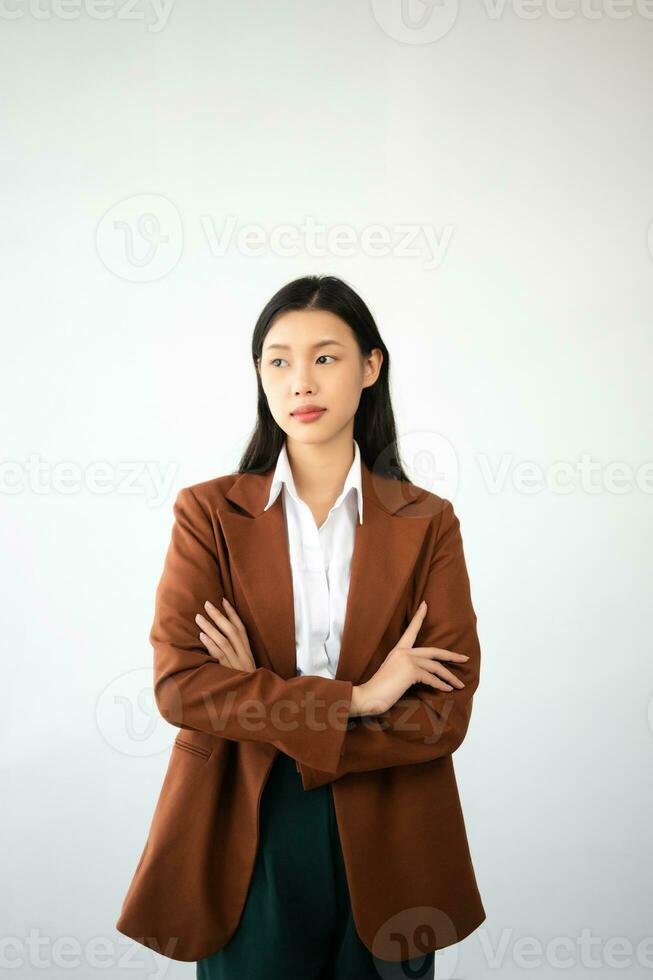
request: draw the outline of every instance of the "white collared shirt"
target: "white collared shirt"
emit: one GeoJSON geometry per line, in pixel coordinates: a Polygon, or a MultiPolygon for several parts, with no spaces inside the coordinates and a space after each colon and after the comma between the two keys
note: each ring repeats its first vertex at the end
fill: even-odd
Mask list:
{"type": "Polygon", "coordinates": [[[363,504],[360,448],[354,439],[354,458],[341,492],[319,530],[309,506],[298,497],[287,453],[285,440],[278,457],[265,510],[269,508],[283,489],[282,503],[285,515],[293,583],[297,674],[334,678],[337,669],[349,587],[357,518],[363,523],[363,504]]]}

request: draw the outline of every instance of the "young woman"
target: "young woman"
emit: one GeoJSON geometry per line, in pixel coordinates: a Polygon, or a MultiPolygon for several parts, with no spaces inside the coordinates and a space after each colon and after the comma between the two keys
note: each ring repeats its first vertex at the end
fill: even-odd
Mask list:
{"type": "Polygon", "coordinates": [[[261,312],[251,343],[258,388],[258,420],[237,472],[182,489],[174,505],[175,523],[157,595],[152,631],[155,698],[162,715],[179,730],[142,855],[122,906],[118,930],[170,958],[195,962],[198,980],[434,977],[434,951],[462,940],[486,918],[473,870],[451,756],[466,734],[480,669],[480,651],[458,519],[450,502],[411,483],[400,465],[389,388],[390,357],[366,304],[337,277],[300,278],[280,289],[261,312]]]}

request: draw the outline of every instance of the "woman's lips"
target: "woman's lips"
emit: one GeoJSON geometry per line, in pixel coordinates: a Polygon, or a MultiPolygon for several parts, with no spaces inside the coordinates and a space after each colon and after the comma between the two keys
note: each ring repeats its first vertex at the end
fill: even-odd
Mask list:
{"type": "Polygon", "coordinates": [[[292,413],[292,417],[298,421],[305,423],[314,421],[321,417],[325,413],[326,409],[321,409],[315,411],[301,412],[299,411],[292,413]]]}

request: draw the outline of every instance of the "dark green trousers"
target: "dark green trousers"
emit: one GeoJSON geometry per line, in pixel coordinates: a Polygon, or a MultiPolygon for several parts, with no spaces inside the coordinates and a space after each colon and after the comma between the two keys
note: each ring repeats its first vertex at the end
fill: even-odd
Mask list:
{"type": "Polygon", "coordinates": [[[305,792],[294,759],[279,751],[264,788],[260,805],[260,842],[252,878],[239,926],[226,945],[212,956],[197,962],[197,980],[404,980],[408,978],[430,980],[434,977],[434,953],[401,962],[380,961],[364,946],[355,929],[330,783],[305,792]]]}

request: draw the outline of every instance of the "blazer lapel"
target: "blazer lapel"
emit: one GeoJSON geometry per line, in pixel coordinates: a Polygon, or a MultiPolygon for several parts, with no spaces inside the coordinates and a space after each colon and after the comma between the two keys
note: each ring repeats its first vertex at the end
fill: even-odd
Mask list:
{"type": "MultiPolygon", "coordinates": [[[[411,510],[410,516],[401,514],[402,509],[428,495],[421,487],[373,473],[361,459],[363,499],[363,524],[357,521],[348,597],[336,678],[359,683],[381,640],[420,554],[431,520],[431,510],[411,510]]],[[[263,641],[259,665],[268,667],[285,679],[296,676],[296,648],[293,585],[286,526],[281,493],[267,512],[263,509],[268,501],[273,468],[261,474],[247,473],[239,475],[225,497],[247,513],[221,511],[218,515],[226,540],[233,574],[237,577],[263,641]]]]}

